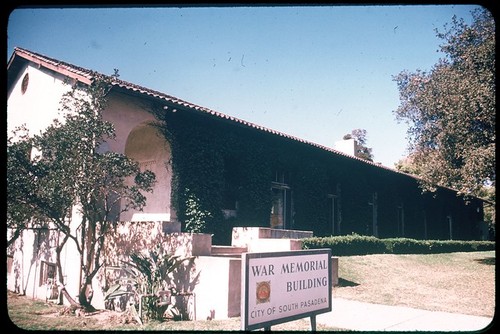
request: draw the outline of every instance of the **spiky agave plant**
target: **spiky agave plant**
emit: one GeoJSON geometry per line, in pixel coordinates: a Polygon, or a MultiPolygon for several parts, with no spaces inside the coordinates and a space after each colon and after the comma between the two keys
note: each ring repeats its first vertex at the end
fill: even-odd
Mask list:
{"type": "Polygon", "coordinates": [[[117,282],[109,288],[105,296],[105,300],[110,300],[117,297],[128,295],[129,304],[133,304],[134,310],[139,312],[139,318],[141,319],[143,314],[147,314],[148,318],[152,318],[161,320],[163,314],[163,310],[156,306],[161,291],[172,290],[176,287],[169,286],[170,280],[169,275],[174,272],[186,261],[194,259],[194,257],[181,257],[180,255],[166,254],[163,255],[160,247],[145,253],[132,253],[130,256],[131,261],[122,261],[123,265],[120,268],[125,272],[127,279],[123,279],[117,282]],[[134,308],[139,306],[139,311],[134,308]],[[130,285],[134,288],[129,289],[130,285]]]}

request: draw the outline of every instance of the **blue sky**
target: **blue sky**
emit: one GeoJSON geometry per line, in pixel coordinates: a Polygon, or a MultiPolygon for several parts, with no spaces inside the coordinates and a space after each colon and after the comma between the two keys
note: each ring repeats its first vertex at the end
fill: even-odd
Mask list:
{"type": "Polygon", "coordinates": [[[399,105],[399,94],[393,77],[402,71],[429,70],[443,55],[437,51],[442,40],[437,39],[435,29],[442,31],[454,14],[470,23],[472,10],[479,7],[462,5],[332,6],[225,7],[95,8],[19,8],[10,13],[7,29],[7,60],[16,46],[106,74],[113,74],[113,69],[118,69],[121,79],[169,94],[196,104],[329,147],[353,129],[367,129],[367,146],[371,147],[376,161],[390,167],[407,154],[406,124],[398,124],[393,113],[399,105]]]}

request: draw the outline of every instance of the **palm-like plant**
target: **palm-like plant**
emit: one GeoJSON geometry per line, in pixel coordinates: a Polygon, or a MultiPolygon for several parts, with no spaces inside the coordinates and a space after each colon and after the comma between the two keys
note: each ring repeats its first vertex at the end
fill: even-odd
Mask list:
{"type": "Polygon", "coordinates": [[[173,294],[177,292],[171,281],[170,274],[174,273],[184,262],[194,259],[194,257],[182,257],[179,255],[163,254],[161,247],[157,248],[146,253],[134,253],[130,255],[131,261],[122,261],[123,265],[114,269],[122,269],[125,277],[120,279],[108,289],[104,300],[111,300],[118,297],[127,296],[131,311],[133,315],[138,312],[136,319],[140,323],[142,323],[142,314],[147,313],[149,317],[161,320],[163,313],[161,308],[156,305],[161,293],[168,290],[173,294]],[[135,310],[136,304],[140,310],[135,310]]]}

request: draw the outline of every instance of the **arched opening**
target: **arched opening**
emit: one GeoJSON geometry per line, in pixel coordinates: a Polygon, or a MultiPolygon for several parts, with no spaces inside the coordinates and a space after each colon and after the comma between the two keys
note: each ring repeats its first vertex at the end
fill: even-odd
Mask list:
{"type": "Polygon", "coordinates": [[[170,145],[157,129],[148,124],[142,124],[137,126],[130,132],[125,145],[125,154],[129,157],[139,162],[141,170],[149,170],[155,173],[156,181],[152,193],[145,193],[147,200],[146,205],[142,211],[135,211],[131,210],[121,214],[121,221],[170,221],[170,208],[172,171],[170,163],[171,155],[171,149],[170,145]]]}

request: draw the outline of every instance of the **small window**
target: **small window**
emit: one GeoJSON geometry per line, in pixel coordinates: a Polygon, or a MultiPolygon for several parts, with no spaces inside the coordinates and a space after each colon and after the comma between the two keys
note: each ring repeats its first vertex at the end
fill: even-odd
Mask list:
{"type": "Polygon", "coordinates": [[[22,95],[23,93],[24,95],[27,90],[29,82],[29,75],[30,74],[26,73],[23,78],[21,88],[22,95]]]}
{"type": "Polygon", "coordinates": [[[39,286],[45,285],[49,282],[55,282],[56,274],[56,265],[48,262],[42,261],[40,270],[40,275],[39,286]]]}

